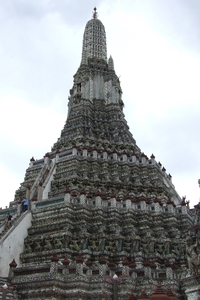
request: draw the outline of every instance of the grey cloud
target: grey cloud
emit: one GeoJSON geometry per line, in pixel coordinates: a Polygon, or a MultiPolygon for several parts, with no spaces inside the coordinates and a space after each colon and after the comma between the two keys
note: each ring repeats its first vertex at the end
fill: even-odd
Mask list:
{"type": "Polygon", "coordinates": [[[161,0],[158,6],[158,0],[154,0],[152,1],[148,1],[148,5],[149,9],[149,13],[155,16],[154,21],[153,21],[158,31],[161,31],[166,34],[170,38],[174,45],[178,46],[182,46],[189,49],[193,51],[200,51],[200,21],[199,17],[200,11],[200,2],[195,0],[176,0],[178,1],[170,0],[167,1],[161,0]]]}
{"type": "Polygon", "coordinates": [[[78,1],[64,0],[66,1],[60,0],[45,0],[47,1],[33,0],[26,1],[18,0],[8,0],[1,4],[5,14],[6,11],[7,17],[11,16],[14,17],[16,16],[20,18],[40,20],[49,14],[59,14],[65,23],[72,26],[76,26],[80,24],[92,16],[94,5],[99,6],[105,1],[99,0],[95,1],[89,0],[83,4],[78,1]]]}
{"type": "Polygon", "coordinates": [[[179,173],[186,174],[198,172],[199,168],[199,154],[198,149],[200,146],[198,130],[196,129],[200,128],[200,120],[199,122],[200,109],[198,106],[197,109],[185,106],[180,110],[179,108],[171,110],[161,119],[157,118],[154,122],[152,120],[147,132],[146,133],[140,128],[136,134],[136,136],[140,133],[138,137],[138,143],[142,150],[149,155],[153,152],[157,160],[160,160],[170,174],[179,173]]]}

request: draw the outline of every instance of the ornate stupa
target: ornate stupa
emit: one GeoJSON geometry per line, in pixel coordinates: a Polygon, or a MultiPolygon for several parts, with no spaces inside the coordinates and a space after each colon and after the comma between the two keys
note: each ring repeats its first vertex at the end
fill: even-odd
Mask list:
{"type": "Polygon", "coordinates": [[[140,150],[128,127],[123,111],[122,91],[119,79],[115,72],[113,58],[107,59],[106,34],[104,26],[98,18],[96,9],[94,9],[93,18],[87,22],[84,33],[81,63],[75,75],[68,101],[68,115],[60,136],[51,149],[39,161],[32,158],[26,171],[24,181],[16,192],[14,201],[10,203],[9,211],[13,216],[12,227],[1,235],[1,277],[9,279],[8,284],[17,286],[18,296],[24,299],[125,299],[134,294],[137,299],[144,289],[146,299],[160,282],[165,290],[169,285],[173,293],[179,296],[181,281],[187,274],[187,263],[185,249],[185,240],[186,232],[193,222],[192,214],[185,200],[180,198],[175,189],[171,177],[153,155],[149,157],[140,150]],[[29,210],[20,214],[21,198],[29,199],[29,210]],[[15,263],[10,264],[14,257],[15,263]]]}

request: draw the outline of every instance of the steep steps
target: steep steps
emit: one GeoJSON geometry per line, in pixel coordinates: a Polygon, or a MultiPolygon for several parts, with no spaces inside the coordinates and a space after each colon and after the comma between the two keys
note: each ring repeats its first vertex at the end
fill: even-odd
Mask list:
{"type": "Polygon", "coordinates": [[[26,215],[28,212],[29,211],[25,211],[25,212],[20,214],[17,212],[13,215],[11,223],[9,228],[6,228],[6,222],[5,220],[3,224],[1,225],[5,227],[4,228],[0,234],[0,244],[5,240],[8,235],[12,232],[26,215]]]}
{"type": "Polygon", "coordinates": [[[12,225],[4,234],[1,238],[0,243],[0,276],[5,277],[7,277],[9,272],[9,265],[13,259],[15,259],[18,266],[20,266],[20,258],[19,260],[20,255],[23,251],[24,247],[24,240],[28,234],[28,229],[31,225],[32,215],[31,211],[26,211],[26,212],[17,217],[16,218],[12,225]]]}

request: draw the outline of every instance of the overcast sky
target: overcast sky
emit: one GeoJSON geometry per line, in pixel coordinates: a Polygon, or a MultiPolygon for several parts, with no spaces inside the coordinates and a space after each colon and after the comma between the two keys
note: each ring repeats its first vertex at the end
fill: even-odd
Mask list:
{"type": "Polygon", "coordinates": [[[166,169],[172,176],[172,181],[180,197],[185,196],[190,201],[192,206],[199,202],[200,192],[197,181],[200,176],[199,168],[200,164],[200,140],[199,136],[200,122],[200,0],[97,0],[93,1],[89,0],[7,0],[0,2],[0,165],[1,198],[0,206],[4,207],[14,200],[14,193],[23,181],[26,169],[32,156],[36,159],[42,158],[46,152],[50,151],[52,146],[59,136],[66,119],[69,90],[73,84],[73,76],[80,65],[83,34],[86,22],[91,19],[93,7],[97,6],[99,17],[105,27],[107,36],[108,56],[113,55],[116,73],[120,78],[125,106],[124,112],[131,132],[141,150],[148,156],[153,153],[166,169]]]}

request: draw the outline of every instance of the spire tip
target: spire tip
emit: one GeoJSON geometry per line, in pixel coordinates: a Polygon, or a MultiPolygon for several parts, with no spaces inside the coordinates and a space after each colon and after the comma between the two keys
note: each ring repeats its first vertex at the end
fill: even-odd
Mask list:
{"type": "Polygon", "coordinates": [[[98,15],[96,6],[95,8],[94,6],[93,14],[93,18],[96,19],[97,19],[98,15]]]}

